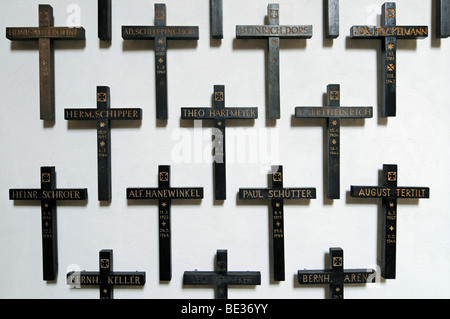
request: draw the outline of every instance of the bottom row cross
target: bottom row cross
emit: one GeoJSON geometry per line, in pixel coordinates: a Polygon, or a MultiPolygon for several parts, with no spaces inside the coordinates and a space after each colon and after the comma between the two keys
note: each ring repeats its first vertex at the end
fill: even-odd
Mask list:
{"type": "MultiPolygon", "coordinates": [[[[113,272],[113,250],[101,250],[99,256],[99,271],[72,271],[67,274],[67,284],[75,288],[99,286],[100,294],[100,299],[113,299],[113,290],[114,286],[144,286],[146,281],[146,273],[137,271],[133,272],[113,272]]],[[[298,271],[298,283],[301,285],[330,285],[330,295],[332,299],[344,299],[344,284],[362,284],[375,282],[375,270],[371,269],[367,269],[345,270],[343,264],[343,250],[340,248],[330,248],[329,257],[331,269],[327,270],[304,270],[298,271]]],[[[228,299],[228,286],[255,286],[261,284],[261,275],[259,271],[228,271],[227,250],[217,250],[216,261],[216,271],[185,271],[183,277],[183,286],[216,286],[216,299],[228,299]]]]}

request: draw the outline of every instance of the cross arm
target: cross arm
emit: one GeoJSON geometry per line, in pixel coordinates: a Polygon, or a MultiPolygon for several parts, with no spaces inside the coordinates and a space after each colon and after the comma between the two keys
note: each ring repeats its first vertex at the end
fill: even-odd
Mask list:
{"type": "Polygon", "coordinates": [[[382,187],[360,186],[351,186],[350,194],[352,197],[367,198],[385,198],[389,197],[396,198],[429,198],[429,188],[425,187],[400,187],[392,188],[381,186],[382,187]]]}
{"type": "Polygon", "coordinates": [[[284,188],[276,189],[278,188],[270,189],[259,189],[257,188],[247,189],[239,188],[239,199],[248,200],[272,200],[295,199],[316,199],[316,188],[284,188]]]}
{"type": "Polygon", "coordinates": [[[125,40],[135,40],[154,39],[158,36],[165,37],[168,39],[177,40],[187,40],[185,39],[198,40],[199,38],[199,27],[195,26],[122,26],[122,38],[125,40]]]}
{"type": "Polygon", "coordinates": [[[236,38],[241,39],[251,38],[254,39],[265,39],[271,37],[287,38],[302,39],[310,39],[313,35],[313,25],[288,25],[284,26],[276,25],[237,25],[236,28],[236,38]]]}
{"type": "Polygon", "coordinates": [[[332,118],[336,117],[345,118],[373,118],[373,107],[364,106],[350,107],[308,107],[300,106],[295,108],[295,117],[300,118],[332,118]]]}
{"type": "Polygon", "coordinates": [[[261,285],[261,276],[260,272],[255,271],[239,272],[229,272],[225,275],[219,275],[213,272],[199,271],[185,271],[183,277],[183,284],[186,285],[261,285]]]}
{"type": "MultiPolygon", "coordinates": [[[[106,276],[106,284],[117,286],[144,286],[146,279],[146,272],[114,272],[106,276]]],[[[88,286],[92,286],[99,285],[101,280],[101,276],[98,272],[88,271],[75,271],[67,273],[66,281],[67,285],[75,287],[88,286]]]]}
{"type": "Polygon", "coordinates": [[[298,270],[298,283],[301,285],[307,285],[330,284],[341,284],[364,283],[375,282],[375,269],[357,269],[353,270],[345,270],[342,272],[334,272],[330,270],[298,270]]]}
{"type": "Polygon", "coordinates": [[[6,37],[10,40],[19,41],[36,40],[40,38],[44,38],[66,40],[85,40],[85,29],[82,27],[74,27],[72,28],[64,27],[9,27],[6,30],[6,37]]]}
{"type": "Polygon", "coordinates": [[[88,196],[87,193],[87,188],[83,189],[51,189],[47,190],[37,189],[10,189],[9,194],[10,200],[46,200],[44,199],[53,200],[86,200],[88,196]]]}
{"type": "Polygon", "coordinates": [[[106,109],[102,110],[96,109],[65,109],[64,114],[66,120],[97,120],[101,119],[116,120],[142,120],[142,109],[138,108],[115,108],[113,109],[106,109]]]}
{"type": "Polygon", "coordinates": [[[243,108],[235,107],[229,107],[221,109],[208,108],[199,107],[201,108],[181,108],[181,118],[184,119],[200,120],[201,119],[213,119],[217,118],[226,119],[254,119],[258,118],[258,108],[256,107],[243,108]]]}
{"type": "Polygon", "coordinates": [[[152,188],[127,188],[127,199],[181,199],[203,199],[203,188],[170,188],[166,189],[152,188]]]}
{"type": "Polygon", "coordinates": [[[422,39],[428,37],[428,26],[388,26],[384,27],[366,26],[352,26],[350,30],[350,37],[353,38],[366,39],[377,38],[394,37],[400,39],[422,39]]]}

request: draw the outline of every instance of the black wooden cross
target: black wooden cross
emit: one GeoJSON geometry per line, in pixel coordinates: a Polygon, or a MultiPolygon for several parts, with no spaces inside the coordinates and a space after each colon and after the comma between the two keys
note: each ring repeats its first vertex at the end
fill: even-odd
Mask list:
{"type": "Polygon", "coordinates": [[[266,188],[239,189],[239,200],[263,200],[271,202],[272,210],[272,221],[273,261],[273,275],[274,281],[285,281],[284,242],[284,217],[283,200],[303,199],[316,199],[316,188],[283,188],[283,170],[282,166],[272,166],[271,179],[272,183],[272,187],[266,188]]]}
{"type": "Polygon", "coordinates": [[[396,244],[397,198],[421,199],[425,198],[429,198],[430,191],[428,187],[397,187],[397,165],[383,164],[383,186],[351,186],[350,194],[352,197],[365,198],[382,198],[382,228],[381,251],[381,275],[386,279],[395,279],[396,273],[396,244]]]}
{"type": "Polygon", "coordinates": [[[110,109],[111,99],[110,88],[106,86],[97,86],[97,109],[65,109],[65,120],[93,120],[97,121],[97,146],[98,168],[98,201],[110,201],[112,189],[111,182],[111,120],[142,120],[142,110],[138,108],[124,108],[110,109]]]}
{"type": "Polygon", "coordinates": [[[326,0],[325,14],[326,20],[326,37],[331,39],[339,37],[339,0],[326,0]]]}
{"type": "Polygon", "coordinates": [[[330,199],[340,199],[340,124],[341,118],[373,118],[373,107],[364,107],[360,106],[356,107],[340,107],[340,84],[331,84],[327,86],[327,107],[297,107],[295,110],[295,117],[300,118],[327,118],[327,143],[328,147],[327,160],[327,197],[330,199]]]}
{"type": "Polygon", "coordinates": [[[54,51],[53,40],[85,40],[85,30],[81,27],[76,28],[62,27],[54,27],[53,8],[49,5],[39,5],[39,27],[30,27],[6,28],[6,36],[9,40],[18,41],[39,40],[39,67],[40,89],[40,119],[53,121],[55,118],[55,87],[54,64],[54,51]]]}
{"type": "Polygon", "coordinates": [[[170,187],[170,166],[166,166],[160,165],[158,174],[159,186],[158,188],[127,188],[127,199],[132,200],[158,200],[159,210],[159,247],[160,269],[160,281],[170,281],[172,273],[171,268],[171,220],[170,216],[172,200],[176,199],[191,200],[203,199],[203,188],[192,187],[184,188],[174,188],[170,187]]]}
{"type": "Polygon", "coordinates": [[[254,119],[258,118],[258,110],[256,107],[248,108],[241,108],[225,107],[225,86],[221,85],[214,85],[214,102],[212,108],[181,108],[181,119],[206,120],[214,120],[214,125],[215,129],[214,134],[214,151],[215,149],[214,162],[215,192],[215,200],[226,200],[226,160],[225,137],[226,119],[254,119]]]}
{"type": "Polygon", "coordinates": [[[298,270],[298,283],[301,285],[322,285],[327,284],[330,288],[330,299],[344,299],[344,284],[357,284],[374,283],[376,278],[374,269],[365,269],[345,270],[344,265],[343,252],[342,248],[329,248],[329,262],[332,267],[328,270],[298,270]]]}
{"type": "Polygon", "coordinates": [[[382,96],[382,117],[389,117],[396,116],[396,59],[397,39],[422,39],[428,36],[428,26],[396,26],[396,4],[392,2],[383,3],[382,10],[382,16],[381,27],[360,26],[353,26],[350,31],[352,39],[382,39],[381,56],[382,60],[381,67],[382,76],[381,78],[382,84],[381,88],[382,96]]]}
{"type": "Polygon", "coordinates": [[[295,25],[279,26],[279,4],[268,4],[268,25],[257,26],[253,25],[240,25],[236,26],[236,39],[268,39],[268,88],[269,108],[268,115],[270,119],[280,119],[280,78],[279,61],[280,39],[290,38],[291,39],[307,39],[311,38],[313,34],[311,25],[295,25]]]}
{"type": "Polygon", "coordinates": [[[204,286],[216,286],[216,299],[228,299],[228,286],[234,285],[237,286],[261,285],[261,276],[259,271],[228,271],[227,260],[227,250],[217,250],[216,261],[216,265],[217,271],[185,271],[183,277],[183,285],[204,286]]]}
{"type": "Polygon", "coordinates": [[[109,41],[112,39],[112,0],[98,0],[98,37],[100,40],[109,41]]]}
{"type": "Polygon", "coordinates": [[[137,271],[133,272],[113,272],[113,250],[105,249],[100,251],[99,256],[99,272],[91,271],[74,271],[67,273],[67,285],[69,285],[77,288],[93,286],[99,286],[100,295],[100,299],[113,299],[113,288],[119,286],[121,287],[126,286],[144,286],[146,279],[146,273],[137,271]]]}
{"type": "Polygon", "coordinates": [[[126,40],[144,40],[155,39],[155,62],[156,84],[156,111],[157,119],[164,120],[168,119],[167,84],[167,40],[199,40],[199,30],[198,26],[166,26],[166,19],[167,17],[165,4],[155,4],[155,26],[122,26],[122,37],[126,40]]]}
{"type": "Polygon", "coordinates": [[[41,189],[9,189],[9,200],[37,200],[41,201],[42,238],[43,266],[43,280],[47,280],[51,281],[55,280],[58,271],[57,242],[57,229],[56,200],[82,201],[87,199],[87,189],[60,189],[56,188],[56,178],[55,167],[41,167],[41,189]]]}
{"type": "Polygon", "coordinates": [[[436,36],[439,38],[448,38],[450,35],[450,0],[437,0],[436,11],[437,9],[436,16],[436,36]]]}
{"type": "Polygon", "coordinates": [[[215,39],[222,39],[223,37],[223,0],[211,0],[211,29],[212,37],[215,39]]]}

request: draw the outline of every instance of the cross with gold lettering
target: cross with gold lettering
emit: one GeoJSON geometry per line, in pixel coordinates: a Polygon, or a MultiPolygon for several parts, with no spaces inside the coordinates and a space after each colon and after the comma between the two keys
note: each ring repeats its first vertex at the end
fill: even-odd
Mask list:
{"type": "Polygon", "coordinates": [[[261,275],[259,271],[228,271],[227,262],[227,250],[217,250],[216,259],[216,266],[217,270],[215,272],[211,271],[185,271],[183,277],[183,285],[190,286],[216,286],[216,299],[228,299],[228,286],[232,285],[237,286],[252,286],[261,284],[261,275]]]}
{"type": "Polygon", "coordinates": [[[106,86],[97,86],[97,109],[65,109],[65,119],[75,121],[91,120],[97,122],[97,159],[98,165],[98,201],[110,201],[112,197],[111,162],[111,120],[142,120],[142,110],[139,108],[117,108],[111,109],[111,99],[110,88],[106,86]]]}
{"type": "Polygon", "coordinates": [[[269,4],[267,10],[268,25],[258,26],[254,26],[240,25],[236,26],[236,39],[268,39],[268,62],[268,119],[280,119],[280,64],[279,59],[280,43],[280,39],[308,39],[312,37],[313,33],[313,29],[312,25],[295,25],[283,26],[279,25],[279,4],[269,4]]]}
{"type": "Polygon", "coordinates": [[[397,187],[397,165],[387,164],[383,164],[383,186],[351,186],[350,196],[360,198],[382,198],[382,217],[381,252],[381,276],[387,279],[395,279],[396,273],[396,254],[397,198],[412,199],[422,199],[429,198],[430,189],[427,187],[397,187]]]}
{"type": "Polygon", "coordinates": [[[194,187],[186,188],[174,188],[170,187],[170,166],[164,165],[160,165],[158,168],[158,188],[127,188],[127,200],[158,200],[159,210],[159,248],[160,270],[160,281],[170,281],[172,276],[171,253],[171,208],[172,200],[178,199],[181,200],[199,200],[203,198],[203,188],[194,187]]]}
{"type": "Polygon", "coordinates": [[[381,54],[381,73],[382,117],[396,117],[396,59],[397,39],[423,39],[428,37],[428,26],[396,26],[396,2],[387,2],[382,5],[381,23],[381,27],[357,26],[353,26],[350,31],[350,37],[353,39],[382,39],[381,54]]]}
{"type": "Polygon", "coordinates": [[[144,40],[155,39],[155,66],[156,88],[156,118],[160,120],[168,120],[167,67],[167,40],[199,40],[199,30],[198,26],[166,26],[167,17],[165,4],[161,4],[155,3],[155,26],[122,26],[122,38],[125,40],[144,40]]]}
{"type": "Polygon", "coordinates": [[[327,102],[328,106],[324,107],[295,107],[295,118],[327,118],[327,173],[326,177],[327,183],[327,197],[330,199],[340,199],[340,124],[341,118],[373,118],[373,107],[365,107],[361,106],[351,107],[340,107],[340,84],[331,84],[327,86],[327,102]]]}
{"type": "Polygon", "coordinates": [[[258,118],[258,108],[254,107],[250,108],[243,108],[225,107],[225,85],[214,85],[213,106],[212,108],[181,108],[181,119],[198,120],[214,120],[214,130],[213,134],[214,138],[214,149],[215,153],[214,158],[214,162],[215,200],[226,200],[226,154],[225,141],[226,119],[248,119],[250,120],[258,118]]]}
{"type": "Polygon", "coordinates": [[[137,271],[133,272],[113,272],[113,250],[108,249],[100,250],[99,257],[99,272],[87,271],[74,271],[67,273],[67,285],[77,288],[88,286],[99,286],[100,295],[100,299],[113,299],[113,288],[117,286],[127,286],[140,287],[145,285],[146,277],[146,273],[137,271]]]}
{"type": "Polygon", "coordinates": [[[298,283],[301,285],[322,285],[326,284],[330,287],[329,291],[330,299],[344,299],[344,284],[357,284],[374,283],[376,278],[375,270],[371,269],[366,269],[344,270],[343,248],[329,248],[329,258],[330,270],[298,270],[298,283]]]}
{"type": "Polygon", "coordinates": [[[56,189],[56,178],[55,167],[41,167],[41,189],[9,189],[9,199],[17,201],[41,201],[42,244],[43,264],[43,280],[47,280],[52,281],[56,279],[58,269],[57,246],[56,200],[73,201],[82,201],[87,199],[87,189],[56,189]]]}
{"type": "Polygon", "coordinates": [[[268,188],[251,188],[247,189],[243,188],[239,188],[239,200],[262,200],[271,202],[272,212],[272,220],[271,224],[273,249],[271,253],[273,254],[273,281],[285,281],[285,275],[284,241],[284,200],[315,199],[316,197],[316,188],[283,188],[283,167],[281,166],[272,166],[271,171],[270,178],[272,186],[268,188]]]}
{"type": "Polygon", "coordinates": [[[39,66],[40,88],[40,119],[45,120],[55,120],[55,87],[54,64],[54,51],[53,40],[85,40],[85,30],[81,27],[76,28],[62,27],[53,27],[53,8],[49,5],[39,5],[39,27],[11,28],[6,28],[6,36],[9,40],[16,41],[22,41],[39,40],[39,66]]]}

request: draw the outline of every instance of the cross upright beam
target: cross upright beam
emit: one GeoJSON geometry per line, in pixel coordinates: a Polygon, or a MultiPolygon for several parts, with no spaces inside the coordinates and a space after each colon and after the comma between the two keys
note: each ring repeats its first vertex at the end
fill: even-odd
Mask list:
{"type": "Polygon", "coordinates": [[[211,4],[211,29],[212,37],[215,39],[222,39],[223,37],[223,0],[210,0],[211,4]]]}
{"type": "Polygon", "coordinates": [[[397,165],[389,164],[383,164],[383,186],[351,186],[350,195],[357,198],[382,198],[382,216],[381,261],[381,274],[384,279],[395,279],[396,275],[396,244],[397,238],[396,234],[397,228],[397,198],[422,199],[429,198],[430,189],[427,187],[397,187],[397,165]]]}
{"type": "Polygon", "coordinates": [[[436,9],[436,36],[439,38],[448,38],[450,35],[450,0],[437,0],[436,9]]]}
{"type": "Polygon", "coordinates": [[[284,230],[284,200],[303,199],[316,199],[316,188],[283,188],[283,166],[272,166],[270,178],[272,186],[268,188],[239,188],[239,200],[255,200],[270,201],[272,216],[272,224],[273,260],[273,275],[274,281],[285,281],[285,275],[284,230]]]}
{"type": "Polygon", "coordinates": [[[340,84],[331,84],[327,86],[327,107],[295,107],[295,118],[327,118],[327,143],[328,147],[327,160],[327,197],[330,199],[340,199],[340,135],[341,127],[340,125],[341,119],[350,118],[373,118],[373,107],[358,106],[354,107],[340,107],[340,84]]]}
{"type": "Polygon", "coordinates": [[[40,120],[55,120],[55,92],[54,57],[54,48],[53,44],[54,40],[85,40],[85,30],[81,27],[74,28],[64,27],[54,27],[53,8],[49,5],[39,5],[39,27],[18,27],[20,28],[10,27],[6,28],[6,36],[9,40],[16,41],[25,41],[38,40],[39,44],[39,56],[40,100],[40,120]]]}
{"type": "Polygon", "coordinates": [[[189,200],[198,200],[203,198],[203,188],[196,187],[176,188],[170,187],[170,166],[164,165],[160,165],[158,171],[159,188],[127,188],[126,192],[128,200],[158,200],[159,212],[159,247],[160,269],[160,281],[170,281],[172,276],[171,253],[171,208],[172,200],[178,199],[189,200]]]}
{"type": "Polygon", "coordinates": [[[55,167],[41,167],[41,176],[40,174],[41,185],[41,189],[9,189],[9,200],[41,201],[42,241],[43,271],[43,280],[54,281],[58,272],[57,225],[57,221],[56,206],[57,200],[74,201],[81,201],[87,199],[87,189],[60,189],[56,188],[56,174],[55,167]]]}
{"type": "Polygon", "coordinates": [[[99,272],[91,271],[74,271],[67,273],[66,280],[66,284],[77,288],[93,286],[99,286],[100,299],[114,299],[114,287],[132,286],[137,287],[145,285],[146,277],[146,273],[137,271],[133,272],[113,272],[113,250],[109,249],[102,249],[99,254],[99,272]]]}
{"type": "Polygon", "coordinates": [[[98,39],[105,41],[110,41],[112,38],[112,0],[98,0],[98,39]]]}
{"type": "Polygon", "coordinates": [[[261,276],[259,271],[228,271],[227,260],[227,250],[217,250],[216,261],[216,266],[217,270],[215,272],[209,271],[185,271],[183,277],[183,285],[202,286],[216,286],[216,299],[228,299],[228,286],[234,285],[237,286],[252,286],[261,284],[261,276]]]}
{"type": "Polygon", "coordinates": [[[268,45],[268,94],[269,104],[268,117],[271,119],[280,119],[280,61],[280,39],[308,39],[312,37],[313,33],[313,29],[312,25],[279,25],[279,4],[268,4],[268,25],[257,26],[253,25],[240,25],[236,26],[236,39],[268,39],[268,45]]]}
{"type": "Polygon", "coordinates": [[[330,270],[298,270],[298,283],[301,285],[322,285],[326,284],[329,285],[330,299],[344,299],[344,284],[357,284],[374,283],[376,279],[375,276],[375,270],[371,269],[360,269],[348,270],[344,269],[343,248],[329,248],[329,256],[330,270]]]}
{"type": "Polygon", "coordinates": [[[167,66],[167,40],[199,40],[199,26],[166,26],[167,14],[165,4],[155,4],[155,26],[122,26],[122,36],[124,40],[144,40],[155,39],[155,66],[156,88],[156,117],[160,120],[168,120],[167,66]]]}
{"type": "Polygon", "coordinates": [[[350,31],[350,37],[353,39],[381,39],[381,71],[382,115],[384,117],[392,117],[396,116],[396,77],[397,65],[396,61],[397,39],[423,39],[428,37],[428,26],[397,26],[396,21],[397,14],[395,2],[387,2],[382,5],[381,27],[367,26],[353,26],[350,31]]]}
{"type": "Polygon", "coordinates": [[[112,197],[111,166],[111,120],[142,120],[142,110],[139,108],[119,108],[111,109],[111,99],[110,88],[106,86],[98,86],[96,95],[97,105],[97,109],[65,109],[65,119],[78,121],[87,120],[97,121],[97,147],[98,169],[98,201],[110,201],[112,197]]]}
{"type": "Polygon", "coordinates": [[[214,120],[214,149],[215,153],[214,157],[214,161],[215,197],[216,200],[226,200],[226,152],[225,141],[226,119],[254,119],[258,118],[258,110],[256,107],[248,108],[225,107],[225,85],[214,85],[214,100],[212,108],[181,108],[181,119],[206,120],[214,120]]]}

